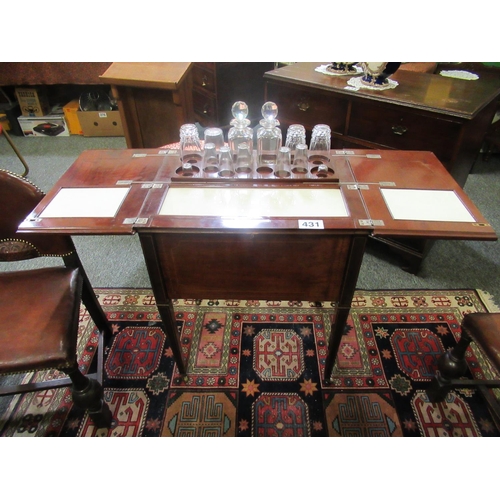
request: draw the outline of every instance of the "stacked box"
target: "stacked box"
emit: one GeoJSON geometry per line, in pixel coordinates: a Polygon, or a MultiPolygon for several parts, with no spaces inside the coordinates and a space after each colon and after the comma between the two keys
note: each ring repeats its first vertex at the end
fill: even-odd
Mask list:
{"type": "Polygon", "coordinates": [[[0,125],[2,126],[3,130],[8,131],[10,130],[10,123],[6,114],[2,113],[0,113],[0,125]]]}
{"type": "Polygon", "coordinates": [[[43,89],[39,88],[31,87],[29,88],[16,88],[15,91],[16,97],[20,106],[22,115],[25,116],[29,116],[42,117],[48,114],[50,108],[49,107],[47,96],[43,89]]]}
{"type": "Polygon", "coordinates": [[[75,135],[83,135],[83,131],[81,126],[77,112],[78,112],[80,107],[78,99],[75,99],[66,104],[63,108],[65,119],[69,129],[70,134],[75,135]]]}
{"type": "Polygon", "coordinates": [[[77,114],[79,121],[83,131],[83,135],[91,137],[98,136],[123,136],[124,132],[119,111],[78,111],[77,114]]]}
{"type": "Polygon", "coordinates": [[[70,134],[63,114],[54,114],[40,117],[30,117],[22,116],[18,117],[18,121],[24,136],[27,137],[56,137],[69,136],[70,134]]]}

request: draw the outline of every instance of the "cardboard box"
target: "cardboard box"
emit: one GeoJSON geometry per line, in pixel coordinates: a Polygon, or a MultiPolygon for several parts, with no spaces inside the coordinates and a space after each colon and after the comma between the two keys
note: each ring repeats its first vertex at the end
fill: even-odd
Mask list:
{"type": "Polygon", "coordinates": [[[69,129],[70,134],[75,135],[83,135],[83,132],[77,113],[80,107],[79,104],[79,100],[75,99],[66,104],[63,108],[64,116],[69,129]]]}
{"type": "Polygon", "coordinates": [[[8,119],[6,114],[2,113],[0,113],[0,125],[2,126],[3,130],[8,131],[6,132],[10,131],[10,123],[8,119]]]}
{"type": "Polygon", "coordinates": [[[90,137],[101,136],[123,136],[124,133],[119,111],[78,111],[77,114],[84,136],[90,137]]]}
{"type": "Polygon", "coordinates": [[[68,136],[70,135],[68,127],[65,120],[64,115],[57,114],[40,117],[30,117],[22,116],[18,117],[19,124],[25,137],[57,137],[68,136]]]}
{"type": "Polygon", "coordinates": [[[17,118],[21,113],[19,105],[16,100],[16,102],[4,103],[0,103],[0,113],[5,114],[7,118],[10,128],[9,133],[10,135],[23,136],[23,134],[17,118]]]}
{"type": "Polygon", "coordinates": [[[40,88],[16,88],[15,91],[16,97],[20,106],[22,115],[25,116],[32,116],[41,117],[46,116],[49,112],[49,106],[47,97],[45,91],[40,88]]]}

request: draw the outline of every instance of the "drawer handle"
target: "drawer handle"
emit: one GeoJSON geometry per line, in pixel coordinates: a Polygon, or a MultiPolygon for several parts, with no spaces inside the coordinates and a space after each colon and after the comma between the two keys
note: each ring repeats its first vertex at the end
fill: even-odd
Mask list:
{"type": "Polygon", "coordinates": [[[209,115],[211,110],[210,107],[210,105],[206,104],[203,107],[203,114],[205,115],[209,115]]]}
{"type": "Polygon", "coordinates": [[[301,100],[297,105],[299,109],[300,110],[304,112],[308,110],[310,106],[309,102],[306,100],[301,100]]]}
{"type": "Polygon", "coordinates": [[[399,135],[400,136],[404,135],[407,131],[408,129],[405,127],[401,125],[396,125],[398,126],[392,126],[392,130],[395,135],[399,135]]]}
{"type": "Polygon", "coordinates": [[[208,83],[208,77],[205,75],[203,75],[202,78],[202,87],[206,87],[208,83]]]}

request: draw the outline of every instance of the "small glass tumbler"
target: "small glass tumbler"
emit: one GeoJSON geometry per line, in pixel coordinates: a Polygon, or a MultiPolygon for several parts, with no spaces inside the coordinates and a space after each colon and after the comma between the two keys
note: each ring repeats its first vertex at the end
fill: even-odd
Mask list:
{"type": "Polygon", "coordinates": [[[288,127],[287,132],[285,144],[286,147],[290,148],[292,156],[295,154],[295,149],[298,144],[306,144],[306,131],[304,126],[299,124],[293,124],[288,127]]]}
{"type": "Polygon", "coordinates": [[[309,148],[309,156],[310,160],[313,163],[317,164],[325,162],[329,162],[330,158],[331,140],[331,130],[329,126],[324,124],[319,124],[314,127],[312,131],[310,147],[309,148]]]}
{"type": "Polygon", "coordinates": [[[312,131],[310,147],[310,151],[330,151],[331,147],[331,130],[329,126],[322,124],[318,124],[320,125],[315,125],[312,131]]]}
{"type": "Polygon", "coordinates": [[[205,129],[204,134],[204,139],[205,143],[213,143],[217,152],[219,152],[221,147],[225,145],[223,131],[221,128],[214,127],[210,127],[205,129]]]}
{"type": "Polygon", "coordinates": [[[182,165],[180,173],[181,175],[186,177],[190,177],[194,176],[197,170],[195,172],[195,169],[191,163],[187,162],[182,165]]]}
{"type": "Polygon", "coordinates": [[[235,174],[234,164],[231,152],[229,146],[222,146],[220,149],[219,172],[218,175],[221,177],[233,177],[235,174]]]}
{"type": "Polygon", "coordinates": [[[187,163],[198,163],[203,158],[203,153],[201,143],[199,137],[198,130],[194,124],[183,124],[180,129],[180,156],[181,164],[187,163]]]}
{"type": "Polygon", "coordinates": [[[219,171],[219,161],[218,156],[216,150],[215,144],[205,142],[204,147],[204,159],[203,166],[204,172],[209,173],[215,173],[219,171]]]}
{"type": "Polygon", "coordinates": [[[329,173],[329,169],[327,165],[323,164],[319,164],[317,168],[316,170],[315,168],[315,173],[318,178],[324,178],[328,177],[329,173]]]}
{"type": "Polygon", "coordinates": [[[308,149],[307,144],[297,144],[293,161],[292,166],[292,173],[297,174],[308,174],[308,153],[307,155],[308,149]]]}
{"type": "Polygon", "coordinates": [[[286,147],[281,147],[278,153],[277,164],[276,163],[275,176],[277,177],[282,178],[291,177],[291,165],[290,152],[290,148],[286,147]]]}
{"type": "Polygon", "coordinates": [[[236,167],[235,169],[237,174],[248,174],[252,172],[252,152],[250,151],[248,143],[240,143],[238,146],[236,162],[236,167]]]}

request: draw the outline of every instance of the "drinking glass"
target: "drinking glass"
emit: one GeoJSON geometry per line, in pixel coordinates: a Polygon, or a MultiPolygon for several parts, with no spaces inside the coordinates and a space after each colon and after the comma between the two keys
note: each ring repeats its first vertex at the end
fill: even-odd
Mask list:
{"type": "Polygon", "coordinates": [[[298,144],[296,147],[295,153],[292,165],[292,172],[295,174],[304,174],[308,173],[308,157],[307,153],[308,149],[307,144],[298,144]]]}
{"type": "Polygon", "coordinates": [[[281,147],[278,153],[277,164],[276,163],[275,175],[276,177],[283,178],[290,177],[291,171],[290,148],[286,147],[281,147]]]}
{"type": "Polygon", "coordinates": [[[187,163],[183,163],[181,169],[180,173],[182,176],[189,177],[193,176],[197,172],[197,168],[195,172],[195,168],[192,163],[186,162],[187,163]]]}
{"type": "Polygon", "coordinates": [[[309,149],[309,159],[313,164],[318,164],[330,161],[331,137],[331,130],[329,126],[324,124],[319,124],[314,126],[311,137],[311,141],[309,149]]]}
{"type": "Polygon", "coordinates": [[[314,126],[311,137],[311,141],[309,149],[311,151],[330,151],[331,147],[331,130],[329,126],[324,124],[319,124],[314,126]]]}
{"type": "Polygon", "coordinates": [[[219,168],[219,161],[217,153],[215,144],[209,142],[205,142],[204,147],[204,155],[203,168],[205,172],[210,173],[214,173],[218,172],[219,168]]]}
{"type": "Polygon", "coordinates": [[[239,143],[238,148],[236,162],[236,167],[235,169],[237,174],[247,174],[251,173],[252,169],[252,152],[250,151],[248,143],[239,143]]]}
{"type": "Polygon", "coordinates": [[[304,126],[299,124],[293,124],[288,127],[287,132],[285,144],[286,147],[290,148],[291,153],[293,157],[297,144],[306,144],[306,131],[304,126]]]}
{"type": "Polygon", "coordinates": [[[235,174],[234,165],[232,155],[229,146],[222,146],[220,149],[219,172],[218,175],[221,177],[233,177],[235,174]]]}
{"type": "Polygon", "coordinates": [[[205,143],[213,143],[217,152],[219,152],[221,147],[225,145],[223,131],[221,128],[214,127],[210,127],[205,129],[204,134],[204,139],[205,143]]]}
{"type": "Polygon", "coordinates": [[[203,158],[203,153],[198,131],[196,125],[192,124],[185,124],[180,127],[180,156],[181,164],[188,163],[198,163],[203,158]]]}

